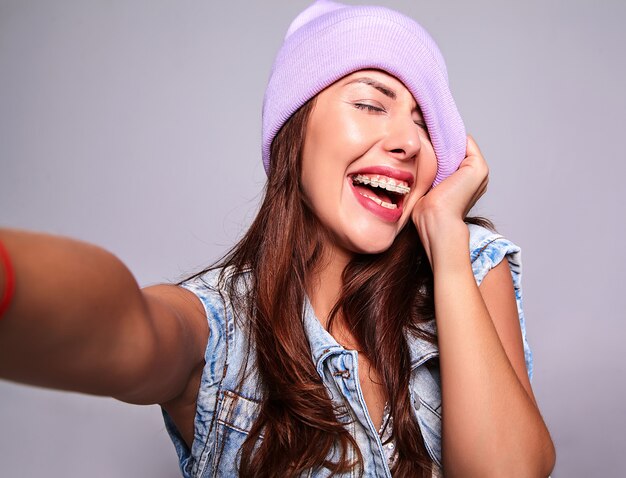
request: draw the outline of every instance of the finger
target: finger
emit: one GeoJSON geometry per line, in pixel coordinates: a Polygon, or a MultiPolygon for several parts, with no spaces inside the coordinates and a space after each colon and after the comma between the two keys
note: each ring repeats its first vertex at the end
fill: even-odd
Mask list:
{"type": "Polygon", "coordinates": [[[479,188],[474,195],[469,203],[468,203],[464,216],[467,216],[472,208],[473,208],[480,198],[484,195],[487,190],[488,181],[484,180],[481,184],[479,188]]]}
{"type": "Polygon", "coordinates": [[[483,196],[486,192],[488,187],[487,181],[485,181],[482,186],[478,194],[478,196],[477,200],[483,196]]]}
{"type": "Polygon", "coordinates": [[[467,134],[467,156],[473,155],[482,157],[482,154],[477,144],[471,135],[467,134]]]}
{"type": "Polygon", "coordinates": [[[467,155],[464,161],[471,161],[474,166],[480,169],[487,178],[489,173],[489,168],[483,155],[478,146],[471,135],[467,134],[467,155]]]}

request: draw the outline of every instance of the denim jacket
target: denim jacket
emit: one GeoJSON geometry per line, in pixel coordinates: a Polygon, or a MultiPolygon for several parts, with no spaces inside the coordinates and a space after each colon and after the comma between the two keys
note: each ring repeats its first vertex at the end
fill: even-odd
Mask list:
{"type": "MultiPolygon", "coordinates": [[[[251,346],[247,334],[233,318],[233,313],[222,292],[223,286],[219,282],[219,270],[213,270],[182,285],[196,294],[204,304],[210,333],[205,355],[205,364],[197,400],[194,439],[191,449],[186,445],[167,412],[163,411],[166,427],[175,446],[183,476],[197,478],[238,476],[238,452],[257,417],[261,398],[256,375],[245,371],[254,370],[254,354],[246,354],[251,346]]],[[[369,416],[359,384],[357,352],[345,349],[324,329],[315,315],[309,301],[305,300],[303,315],[304,328],[310,343],[312,358],[334,404],[342,411],[348,411],[340,418],[358,443],[363,459],[363,477],[392,477],[380,437],[369,416]]],[[[422,340],[407,336],[411,357],[410,395],[414,414],[421,430],[428,453],[437,466],[441,468],[441,395],[439,367],[437,346],[422,340]]],[[[476,225],[468,225],[470,232],[470,251],[472,266],[477,284],[481,283],[488,271],[506,257],[508,261],[513,279],[528,374],[532,378],[532,356],[527,343],[521,293],[521,255],[520,248],[498,234],[476,225]]],[[[327,469],[310,470],[307,476],[321,477],[330,475],[327,469]]],[[[359,470],[355,470],[353,475],[358,476],[359,470]]]]}

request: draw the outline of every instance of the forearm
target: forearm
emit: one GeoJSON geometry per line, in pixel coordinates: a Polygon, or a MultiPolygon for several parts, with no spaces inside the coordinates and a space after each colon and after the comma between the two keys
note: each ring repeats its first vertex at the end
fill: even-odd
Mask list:
{"type": "Polygon", "coordinates": [[[447,476],[545,476],[549,473],[552,443],[544,423],[533,401],[520,382],[505,352],[491,317],[475,281],[469,258],[467,227],[463,223],[441,226],[436,238],[431,236],[430,246],[435,282],[435,307],[439,341],[442,387],[444,468],[447,476]]]}
{"type": "MultiPolygon", "coordinates": [[[[123,386],[124,379],[97,372],[120,369],[112,362],[125,360],[124,354],[134,346],[139,350],[143,344],[129,344],[137,335],[132,330],[140,326],[140,321],[131,319],[145,313],[145,305],[139,288],[131,273],[116,257],[99,247],[62,237],[12,230],[0,230],[0,237],[11,259],[15,273],[15,293],[10,307],[0,323],[0,377],[29,384],[94,393],[111,393],[112,384],[123,386]]],[[[4,287],[5,277],[1,276],[0,283],[4,287]]]]}

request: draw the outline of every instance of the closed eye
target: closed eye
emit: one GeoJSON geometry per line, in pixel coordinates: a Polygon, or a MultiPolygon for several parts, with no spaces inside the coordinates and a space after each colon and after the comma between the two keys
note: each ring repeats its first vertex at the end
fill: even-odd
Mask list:
{"type": "Polygon", "coordinates": [[[415,121],[414,123],[423,129],[427,132],[428,132],[427,126],[423,123],[418,121],[415,121]]]}
{"type": "Polygon", "coordinates": [[[416,122],[414,123],[418,125],[418,127],[422,129],[426,135],[426,136],[431,143],[432,143],[431,137],[428,128],[424,123],[416,122]]]}
{"type": "Polygon", "coordinates": [[[355,108],[368,111],[375,112],[382,112],[386,111],[382,108],[367,104],[357,103],[353,105],[355,106],[355,108]]]}
{"type": "MultiPolygon", "coordinates": [[[[358,109],[373,112],[383,112],[386,111],[382,108],[368,104],[358,103],[354,103],[354,107],[358,109]]],[[[425,123],[419,121],[415,121],[414,123],[421,128],[427,133],[428,133],[428,129],[425,123]]]]}

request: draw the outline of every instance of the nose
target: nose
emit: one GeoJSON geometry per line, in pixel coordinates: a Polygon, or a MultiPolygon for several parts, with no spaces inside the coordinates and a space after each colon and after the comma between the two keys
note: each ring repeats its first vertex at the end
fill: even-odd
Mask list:
{"type": "Polygon", "coordinates": [[[403,115],[397,115],[389,120],[388,126],[389,126],[384,142],[383,146],[391,155],[400,160],[408,160],[417,156],[421,148],[421,140],[419,134],[419,127],[414,121],[412,117],[403,115]]]}

